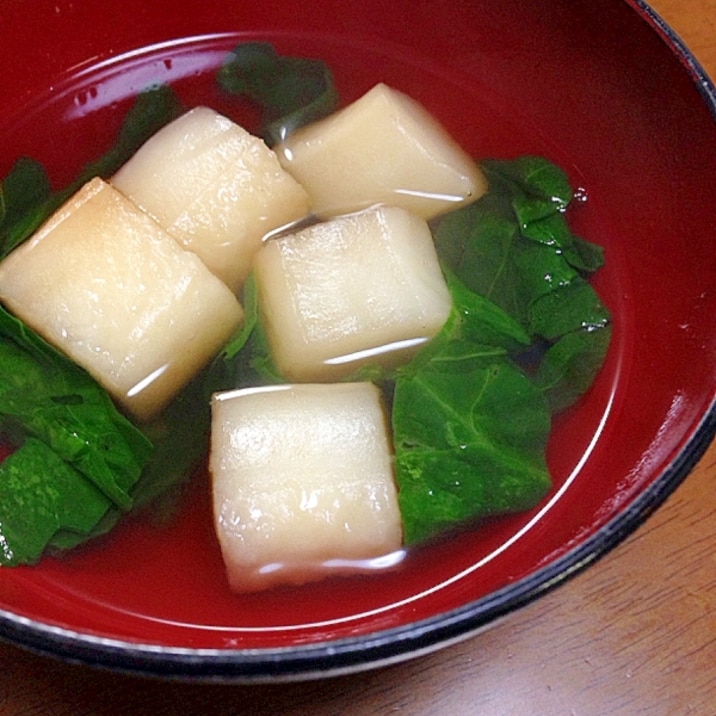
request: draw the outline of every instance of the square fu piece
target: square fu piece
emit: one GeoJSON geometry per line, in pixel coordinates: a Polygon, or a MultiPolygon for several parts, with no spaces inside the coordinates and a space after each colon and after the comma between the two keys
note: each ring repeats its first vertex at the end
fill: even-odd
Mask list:
{"type": "Polygon", "coordinates": [[[487,190],[486,178],[473,159],[463,150],[446,130],[425,108],[412,98],[381,83],[342,110],[296,131],[275,149],[282,164],[307,189],[314,214],[325,217],[359,210],[378,203],[400,206],[428,219],[476,200],[487,190]]]}
{"type": "Polygon", "coordinates": [[[251,259],[266,233],[302,218],[309,212],[308,197],[304,189],[280,166],[277,156],[258,138],[224,116],[206,107],[197,107],[178,118],[151,137],[112,178],[113,185],[146,211],[184,247],[196,253],[212,271],[234,291],[238,290],[249,271],[251,259]]]}
{"type": "Polygon", "coordinates": [[[29,239],[0,263],[0,300],[24,322],[85,369],[122,405],[139,420],[150,420],[221,347],[242,320],[243,310],[232,292],[204,266],[198,257],[183,249],[146,214],[108,184],[97,177],[84,186],[29,239]]]}
{"type": "Polygon", "coordinates": [[[256,591],[279,584],[299,584],[335,574],[353,573],[376,568],[372,560],[401,555],[402,529],[386,425],[378,389],[370,383],[344,383],[340,384],[284,385],[224,392],[214,396],[212,407],[211,467],[215,526],[231,587],[236,591],[256,591]]]}
{"type": "Polygon", "coordinates": [[[284,377],[297,382],[332,380],[346,376],[365,364],[392,366],[409,359],[419,347],[440,329],[450,312],[451,300],[438,260],[430,230],[424,220],[400,208],[383,206],[320,223],[295,233],[267,241],[254,259],[262,319],[274,362],[284,377]]]}

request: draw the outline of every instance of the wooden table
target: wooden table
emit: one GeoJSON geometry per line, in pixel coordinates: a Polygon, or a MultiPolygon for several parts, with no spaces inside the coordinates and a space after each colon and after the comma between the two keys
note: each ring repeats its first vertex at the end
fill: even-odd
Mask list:
{"type": "MultiPolygon", "coordinates": [[[[107,673],[39,657],[7,645],[0,645],[0,716],[41,714],[60,716],[139,714],[310,714],[321,716],[336,714],[484,714],[488,716],[583,716],[610,715],[668,716],[716,714],[716,443],[686,481],[657,514],[622,546],[576,579],[477,638],[412,662],[369,673],[304,684],[247,687],[170,684],[107,673]]],[[[653,0],[652,6],[671,24],[712,75],[716,78],[716,0],[653,0]]]]}

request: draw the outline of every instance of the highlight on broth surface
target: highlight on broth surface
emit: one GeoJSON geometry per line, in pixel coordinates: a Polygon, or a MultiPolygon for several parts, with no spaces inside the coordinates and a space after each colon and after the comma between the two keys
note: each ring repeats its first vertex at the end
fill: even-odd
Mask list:
{"type": "Polygon", "coordinates": [[[265,111],[263,140],[208,107],[184,109],[166,86],[139,95],[115,147],[62,192],[52,194],[39,164],[22,158],[0,185],[5,207],[0,224],[0,433],[11,454],[0,462],[0,565],[30,564],[105,533],[127,513],[147,506],[187,477],[208,452],[214,503],[214,526],[232,590],[250,591],[397,564],[405,548],[495,515],[531,509],[551,487],[545,452],[553,414],[571,405],[587,390],[603,361],[610,337],[609,313],[587,280],[603,263],[602,250],[572,233],[565,217],[573,192],[562,169],[539,157],[474,162],[420,104],[381,82],[351,105],[339,108],[329,69],[318,60],[280,56],[266,43],[239,45],[218,73],[219,86],[257,102],[265,111]],[[64,267],[59,252],[74,258],[64,267]]]}

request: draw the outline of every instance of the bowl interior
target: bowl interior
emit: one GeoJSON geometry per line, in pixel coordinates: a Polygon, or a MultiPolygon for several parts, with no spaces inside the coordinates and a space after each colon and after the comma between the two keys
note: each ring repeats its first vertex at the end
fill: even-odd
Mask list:
{"type": "Polygon", "coordinates": [[[555,487],[543,504],[531,512],[498,520],[409,554],[399,569],[366,577],[330,580],[300,588],[237,597],[228,591],[210,517],[208,479],[201,469],[168,523],[146,518],[126,523],[109,536],[60,560],[47,559],[38,567],[0,571],[0,608],[11,622],[16,616],[90,636],[175,648],[250,649],[308,645],[402,628],[470,605],[471,617],[489,618],[497,589],[519,602],[520,585],[537,572],[558,578],[597,556],[637,524],[673,488],[712,435],[716,373],[714,210],[716,203],[716,130],[711,107],[700,92],[693,71],[637,4],[601,0],[581,5],[562,0],[533,0],[519,5],[487,2],[352,3],[252,3],[230,8],[217,0],[189,1],[179,18],[167,0],[125,0],[121,8],[97,6],[40,0],[0,11],[11,16],[0,24],[0,55],[9,80],[0,90],[0,175],[4,175],[18,156],[29,155],[42,161],[59,187],[110,145],[134,94],[153,82],[170,82],[187,105],[208,104],[251,126],[251,110],[218,94],[213,76],[228,51],[243,40],[269,40],[283,53],[319,57],[329,62],[344,103],[355,98],[381,80],[423,101],[475,158],[541,154],[561,165],[589,199],[570,215],[576,232],[606,248],[607,264],[594,283],[614,317],[614,337],[605,366],[587,397],[556,420],[548,451],[555,487]],[[25,45],[26,30],[37,40],[25,45]]]}

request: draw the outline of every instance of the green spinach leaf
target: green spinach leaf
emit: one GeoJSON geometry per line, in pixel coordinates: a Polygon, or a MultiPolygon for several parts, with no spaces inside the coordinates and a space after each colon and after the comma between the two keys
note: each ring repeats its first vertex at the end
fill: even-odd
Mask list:
{"type": "Polygon", "coordinates": [[[111,500],[42,441],[29,437],[22,446],[0,463],[0,565],[13,565],[36,562],[56,535],[63,532],[83,541],[111,507],[111,500]]]}
{"type": "Polygon", "coordinates": [[[32,233],[46,216],[42,208],[51,193],[51,186],[44,167],[33,159],[23,157],[17,160],[9,174],[0,184],[0,259],[6,255],[19,243],[32,233]]]}
{"type": "Polygon", "coordinates": [[[436,246],[443,262],[470,290],[495,302],[525,329],[532,343],[541,347],[540,360],[545,364],[536,372],[536,385],[544,392],[553,412],[568,407],[587,390],[605,356],[611,333],[609,312],[586,278],[605,263],[602,248],[571,233],[566,218],[566,212],[573,198],[573,192],[563,171],[547,160],[539,157],[524,157],[514,160],[489,160],[481,163],[489,182],[489,192],[481,200],[445,216],[435,228],[436,246]],[[567,337],[578,332],[580,337],[567,337]]]}
{"type": "Polygon", "coordinates": [[[587,329],[563,335],[546,350],[534,377],[535,384],[545,395],[553,412],[561,411],[575,403],[590,387],[606,356],[611,337],[611,326],[607,325],[602,328],[591,330],[587,329]]]}
{"type": "Polygon", "coordinates": [[[572,234],[564,215],[574,195],[564,171],[540,157],[523,157],[516,160],[483,162],[490,189],[481,200],[441,218],[435,227],[436,244],[453,298],[453,312],[440,333],[421,351],[412,363],[398,371],[393,399],[392,419],[399,498],[407,544],[425,540],[447,529],[488,516],[524,510],[534,506],[548,491],[551,483],[545,456],[552,414],[573,404],[590,386],[603,361],[610,339],[610,314],[586,278],[604,264],[602,249],[572,234]]]}
{"type": "Polygon", "coordinates": [[[476,301],[453,279],[451,283],[456,304],[443,329],[412,362],[398,372],[393,399],[392,421],[399,500],[406,544],[422,541],[448,529],[480,518],[531,508],[544,496],[551,484],[545,458],[545,448],[550,429],[550,412],[543,396],[537,387],[509,357],[505,346],[512,346],[519,329],[507,314],[500,315],[500,309],[479,299],[486,311],[465,310],[476,301]],[[498,323],[505,327],[501,334],[494,330],[498,323]],[[478,342],[488,335],[490,343],[478,342]]]}
{"type": "Polygon", "coordinates": [[[261,107],[264,113],[262,135],[269,147],[277,144],[296,129],[326,116],[335,110],[338,104],[338,96],[330,69],[323,61],[309,58],[287,56],[278,54],[270,43],[249,42],[240,44],[235,48],[219,71],[217,77],[219,84],[226,92],[247,98],[261,107]]]}
{"type": "Polygon", "coordinates": [[[151,455],[152,446],[146,437],[118,412],[104,390],[87,374],[32,332],[27,327],[4,310],[0,309],[0,420],[14,429],[42,440],[89,480],[121,509],[126,510],[132,506],[131,490],[151,455]]]}
{"type": "Polygon", "coordinates": [[[111,149],[95,161],[86,166],[72,183],[58,191],[53,191],[43,166],[33,159],[22,158],[17,161],[10,173],[0,184],[0,259],[33,234],[46,219],[78,190],[82,185],[95,176],[106,176],[115,172],[152,134],[181,113],[182,107],[173,90],[167,86],[161,85],[140,92],[125,118],[117,138],[111,149]]]}

